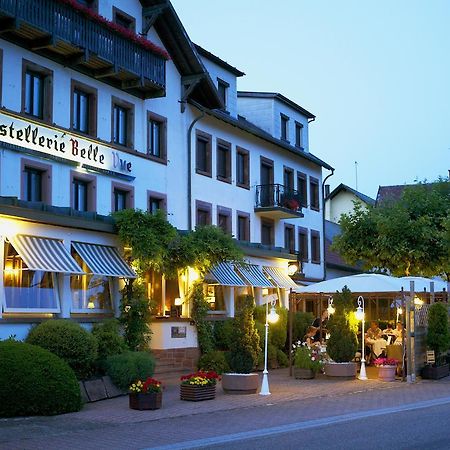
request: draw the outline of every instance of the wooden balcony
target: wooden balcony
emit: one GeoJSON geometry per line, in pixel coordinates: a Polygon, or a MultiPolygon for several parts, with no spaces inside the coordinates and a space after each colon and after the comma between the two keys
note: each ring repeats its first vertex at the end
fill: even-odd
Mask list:
{"type": "Polygon", "coordinates": [[[96,21],[67,5],[53,0],[0,0],[0,38],[10,41],[16,44],[116,87],[140,98],[150,98],[165,96],[165,58],[135,42],[104,24],[96,21]]]}
{"type": "Polygon", "coordinates": [[[254,211],[261,216],[273,219],[302,218],[303,216],[300,204],[300,196],[298,191],[287,189],[284,185],[276,184],[271,184],[267,185],[256,185],[256,201],[254,211]]]}

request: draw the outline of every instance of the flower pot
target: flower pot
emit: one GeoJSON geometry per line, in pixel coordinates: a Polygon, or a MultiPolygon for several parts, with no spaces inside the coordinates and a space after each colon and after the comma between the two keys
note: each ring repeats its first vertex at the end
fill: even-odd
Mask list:
{"type": "Polygon", "coordinates": [[[396,370],[396,366],[391,365],[388,365],[384,366],[379,366],[378,369],[378,376],[379,380],[388,382],[395,381],[396,370]]]}
{"type": "Polygon", "coordinates": [[[327,362],[324,367],[325,374],[330,377],[338,377],[355,378],[357,371],[357,364],[353,362],[338,363],[334,362],[327,362]]]}
{"type": "Polygon", "coordinates": [[[315,372],[311,369],[300,368],[294,367],[293,370],[294,378],[299,379],[311,379],[315,378],[315,372]]]}
{"type": "Polygon", "coordinates": [[[450,373],[449,369],[450,365],[448,364],[444,364],[446,365],[435,367],[430,365],[426,365],[422,370],[422,378],[427,379],[438,379],[443,378],[449,375],[450,373]]]}
{"type": "Polygon", "coordinates": [[[216,385],[212,385],[202,386],[195,385],[181,384],[180,387],[180,399],[187,401],[197,401],[210,400],[215,398],[216,392],[216,385]]]}
{"type": "Polygon", "coordinates": [[[222,387],[225,393],[230,394],[256,394],[259,384],[259,375],[256,373],[245,374],[233,373],[227,373],[222,375],[222,387]]]}
{"type": "Polygon", "coordinates": [[[162,392],[158,392],[154,393],[129,393],[129,405],[130,409],[143,410],[153,410],[160,409],[162,405],[162,392]]]}

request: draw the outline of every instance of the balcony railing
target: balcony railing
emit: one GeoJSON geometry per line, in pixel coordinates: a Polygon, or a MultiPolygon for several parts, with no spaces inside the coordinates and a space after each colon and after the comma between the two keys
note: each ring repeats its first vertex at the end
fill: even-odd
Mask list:
{"type": "Polygon", "coordinates": [[[295,190],[289,189],[283,185],[279,184],[269,184],[265,185],[256,185],[256,195],[255,212],[259,212],[267,214],[273,212],[273,214],[268,214],[279,218],[298,217],[302,217],[303,215],[301,211],[301,200],[299,192],[295,190]]]}
{"type": "Polygon", "coordinates": [[[69,57],[81,53],[85,54],[84,64],[89,67],[89,59],[93,60],[92,68],[104,68],[113,66],[117,69],[115,75],[121,75],[121,80],[130,80],[133,74],[135,79],[148,79],[154,87],[165,88],[165,60],[162,56],[155,54],[103,24],[86,17],[71,7],[53,0],[0,0],[0,17],[14,19],[14,24],[9,31],[18,35],[22,42],[28,38],[31,49],[38,48],[46,48],[63,57],[69,57]],[[44,41],[49,36],[49,44],[37,46],[35,42],[44,41]],[[102,66],[102,61],[108,64],[102,66]]]}

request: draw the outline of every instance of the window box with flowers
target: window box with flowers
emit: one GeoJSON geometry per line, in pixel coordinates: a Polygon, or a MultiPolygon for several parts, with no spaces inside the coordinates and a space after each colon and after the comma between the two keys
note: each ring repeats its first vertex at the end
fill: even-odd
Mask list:
{"type": "Polygon", "coordinates": [[[160,409],[162,405],[162,383],[156,379],[148,377],[145,381],[138,380],[129,387],[129,406],[131,409],[142,410],[153,410],[160,409]]]}
{"type": "Polygon", "coordinates": [[[214,399],[216,394],[216,387],[217,381],[221,379],[216,372],[212,371],[203,372],[202,370],[194,373],[187,375],[181,377],[180,392],[180,399],[188,401],[200,401],[214,399]]]}
{"type": "Polygon", "coordinates": [[[294,349],[294,377],[297,379],[313,379],[317,372],[321,371],[323,366],[323,359],[319,348],[310,347],[305,343],[298,343],[293,345],[294,349]]]}
{"type": "Polygon", "coordinates": [[[389,358],[378,358],[374,360],[374,365],[378,367],[378,378],[382,381],[395,381],[396,370],[399,362],[397,359],[389,358]]]}

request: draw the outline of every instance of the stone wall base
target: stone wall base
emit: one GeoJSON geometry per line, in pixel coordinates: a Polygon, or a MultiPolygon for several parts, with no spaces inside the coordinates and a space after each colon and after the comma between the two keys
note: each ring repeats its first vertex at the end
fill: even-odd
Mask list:
{"type": "Polygon", "coordinates": [[[200,357],[200,350],[196,347],[192,347],[190,348],[183,348],[159,350],[160,349],[152,349],[152,353],[156,360],[155,374],[174,371],[191,370],[196,370],[199,357],[200,357]]]}

